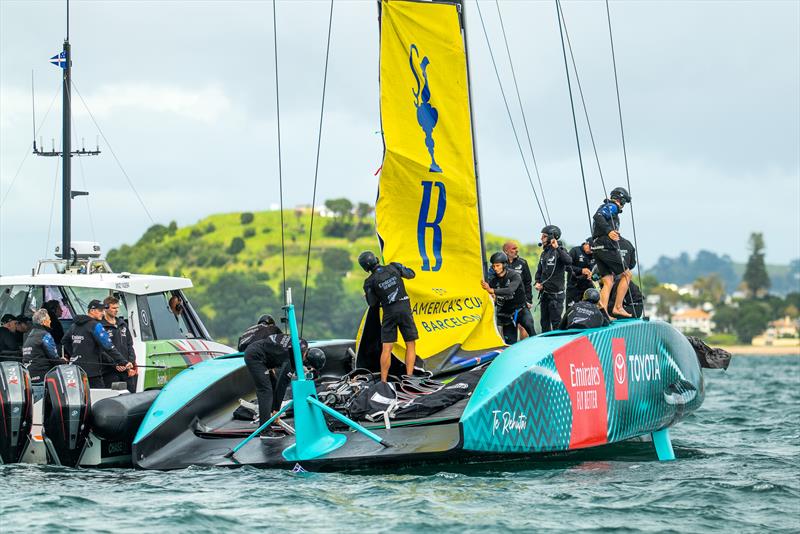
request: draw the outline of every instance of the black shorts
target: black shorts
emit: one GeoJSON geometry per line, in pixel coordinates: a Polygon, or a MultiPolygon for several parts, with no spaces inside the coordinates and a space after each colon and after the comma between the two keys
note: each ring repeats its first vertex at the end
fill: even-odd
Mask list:
{"type": "Polygon", "coordinates": [[[593,249],[593,256],[596,261],[597,270],[599,275],[603,277],[611,275],[619,275],[626,271],[627,267],[623,263],[621,255],[617,244],[608,238],[603,240],[599,239],[595,240],[596,245],[593,249]]]}
{"type": "Polygon", "coordinates": [[[397,341],[397,330],[399,329],[403,339],[405,342],[416,341],[419,337],[418,332],[413,317],[410,306],[406,301],[406,305],[394,305],[384,310],[381,328],[381,339],[382,343],[393,343],[397,341]]]}

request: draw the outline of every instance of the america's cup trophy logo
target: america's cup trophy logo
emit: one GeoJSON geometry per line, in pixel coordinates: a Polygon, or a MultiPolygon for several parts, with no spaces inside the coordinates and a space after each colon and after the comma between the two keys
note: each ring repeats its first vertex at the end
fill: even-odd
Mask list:
{"type": "Polygon", "coordinates": [[[436,162],[434,155],[434,148],[433,131],[438,121],[438,111],[430,103],[431,94],[427,74],[427,68],[430,62],[427,56],[424,56],[419,63],[419,67],[425,84],[421,86],[421,81],[417,71],[417,66],[414,59],[419,59],[419,52],[416,44],[411,44],[410,48],[409,59],[411,69],[417,84],[416,90],[411,89],[416,101],[414,103],[417,110],[417,120],[422,129],[425,133],[425,143],[431,158],[430,172],[440,173],[442,170],[436,162]]]}

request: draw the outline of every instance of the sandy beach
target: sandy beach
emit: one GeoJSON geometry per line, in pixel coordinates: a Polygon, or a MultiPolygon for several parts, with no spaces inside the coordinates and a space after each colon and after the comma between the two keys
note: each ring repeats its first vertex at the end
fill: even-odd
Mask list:
{"type": "Polygon", "coordinates": [[[743,345],[732,345],[730,346],[720,346],[732,354],[739,356],[743,355],[762,356],[780,356],[787,355],[800,356],[800,345],[786,346],[765,346],[743,345]]]}

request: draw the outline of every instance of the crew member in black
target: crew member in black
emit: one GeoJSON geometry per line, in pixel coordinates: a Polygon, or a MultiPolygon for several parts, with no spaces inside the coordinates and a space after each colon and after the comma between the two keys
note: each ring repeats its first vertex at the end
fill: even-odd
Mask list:
{"type": "Polygon", "coordinates": [[[49,330],[50,322],[48,311],[43,308],[35,312],[32,318],[33,326],[23,345],[22,352],[23,363],[27,367],[30,377],[34,403],[44,396],[44,375],[52,368],[67,361],[58,355],[56,343],[49,330]]]}
{"type": "MultiPolygon", "coordinates": [[[[279,410],[283,401],[289,381],[289,371],[295,371],[291,336],[283,333],[276,333],[248,344],[244,352],[244,361],[255,383],[259,409],[259,424],[265,423],[273,414],[279,410]]],[[[299,341],[303,362],[316,369],[321,369],[325,362],[325,354],[319,349],[309,349],[307,340],[301,339],[299,341]]],[[[261,434],[261,438],[273,438],[282,436],[266,428],[261,434]]]]}
{"type": "Polygon", "coordinates": [[[488,282],[482,280],[481,285],[495,300],[497,323],[502,329],[502,333],[505,343],[512,344],[516,342],[518,333],[517,325],[522,325],[525,331],[535,335],[533,320],[526,298],[521,275],[516,271],[508,268],[508,256],[502,252],[497,252],[491,256],[490,261],[494,275],[488,282]]]}
{"type": "Polygon", "coordinates": [[[617,297],[610,311],[611,315],[626,317],[632,316],[622,306],[622,300],[632,277],[620,253],[619,241],[620,237],[619,229],[620,225],[619,216],[625,204],[630,203],[632,199],[627,190],[621,187],[617,187],[610,192],[609,196],[598,209],[593,217],[592,248],[597,265],[597,270],[602,279],[600,303],[609,312],[609,299],[615,275],[619,275],[620,279],[617,297]]]}
{"type": "Polygon", "coordinates": [[[0,321],[0,361],[8,360],[13,361],[19,361],[21,345],[18,343],[16,334],[17,330],[17,318],[12,314],[5,314],[0,321]]]}
{"type": "Polygon", "coordinates": [[[256,324],[247,328],[239,338],[237,348],[239,352],[244,352],[249,344],[259,340],[264,339],[274,334],[281,333],[281,329],[276,325],[274,317],[269,314],[262,314],[259,318],[256,324]]]}
{"type": "MultiPolygon", "coordinates": [[[[622,305],[625,310],[634,317],[640,318],[643,314],[644,308],[644,298],[637,284],[631,279],[629,283],[628,288],[622,299],[622,305]]],[[[620,236],[619,244],[620,253],[629,271],[632,271],[636,266],[637,261],[635,248],[630,241],[620,236]]],[[[615,281],[610,294],[610,301],[615,302],[621,276],[615,276],[615,281]]]]}
{"type": "MultiPolygon", "coordinates": [[[[503,252],[508,256],[508,262],[507,269],[516,271],[521,275],[523,288],[525,293],[528,310],[532,308],[532,275],[527,261],[523,258],[519,256],[519,245],[513,241],[508,241],[503,246],[503,252]]],[[[533,321],[518,323],[518,327],[522,329],[518,333],[522,339],[536,334],[533,326],[533,321]]],[[[493,274],[493,269],[490,273],[490,279],[493,274]]]]}
{"type": "Polygon", "coordinates": [[[594,284],[592,280],[593,273],[592,272],[595,266],[595,261],[592,254],[590,237],[579,246],[574,247],[568,252],[572,260],[572,264],[568,266],[567,271],[568,272],[566,290],[566,309],[572,306],[573,303],[581,301],[584,293],[587,289],[594,288],[594,284]]]}
{"type": "Polygon", "coordinates": [[[547,332],[558,328],[564,310],[565,290],[565,269],[572,264],[572,258],[559,241],[562,232],[556,225],[549,225],[542,228],[540,244],[543,248],[535,276],[535,289],[539,291],[540,305],[540,321],[542,332],[547,332]]]}
{"type": "Polygon", "coordinates": [[[126,383],[127,390],[132,393],[136,391],[136,378],[137,374],[136,357],[133,345],[133,339],[130,330],[123,317],[117,317],[120,309],[118,298],[110,296],[103,300],[105,306],[103,319],[101,323],[110,336],[113,344],[133,367],[120,372],[110,366],[104,371],[103,378],[108,387],[117,381],[126,383]]]}
{"type": "Polygon", "coordinates": [[[600,292],[594,288],[589,288],[584,293],[583,300],[574,303],[565,315],[560,324],[560,329],[586,329],[607,326],[610,322],[609,318],[603,308],[599,307],[600,292]]]}
{"type": "Polygon", "coordinates": [[[64,335],[63,346],[71,361],[83,368],[88,377],[90,388],[109,388],[111,384],[106,385],[103,375],[110,369],[115,369],[120,372],[133,367],[114,345],[109,334],[100,323],[103,317],[104,304],[98,300],[92,300],[87,307],[87,315],[79,315],[75,317],[73,325],[64,335]]]}
{"type": "Polygon", "coordinates": [[[61,345],[64,333],[63,325],[61,324],[60,319],[63,313],[63,309],[61,303],[57,300],[53,299],[44,303],[43,308],[47,311],[50,318],[50,325],[49,329],[51,334],[57,345],[61,345]]]}
{"type": "Polygon", "coordinates": [[[406,291],[403,279],[413,279],[415,275],[414,271],[396,262],[381,266],[373,252],[365,251],[359,255],[358,262],[365,271],[371,273],[365,281],[363,286],[366,300],[370,307],[380,305],[383,309],[383,316],[381,330],[382,353],[380,358],[381,380],[387,382],[393,346],[397,339],[398,327],[406,345],[405,362],[407,375],[413,375],[416,358],[415,342],[419,337],[414,320],[409,297],[406,291]]]}

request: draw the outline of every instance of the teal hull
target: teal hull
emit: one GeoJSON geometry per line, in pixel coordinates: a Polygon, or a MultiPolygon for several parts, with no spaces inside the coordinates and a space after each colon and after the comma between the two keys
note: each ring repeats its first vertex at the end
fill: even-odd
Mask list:
{"type": "Polygon", "coordinates": [[[541,453],[573,450],[617,442],[665,429],[702,405],[704,394],[703,378],[695,352],[684,336],[667,323],[656,321],[627,320],[617,321],[608,327],[585,331],[557,332],[527,339],[505,350],[490,366],[470,400],[461,418],[464,450],[498,453],[541,453]]]}

